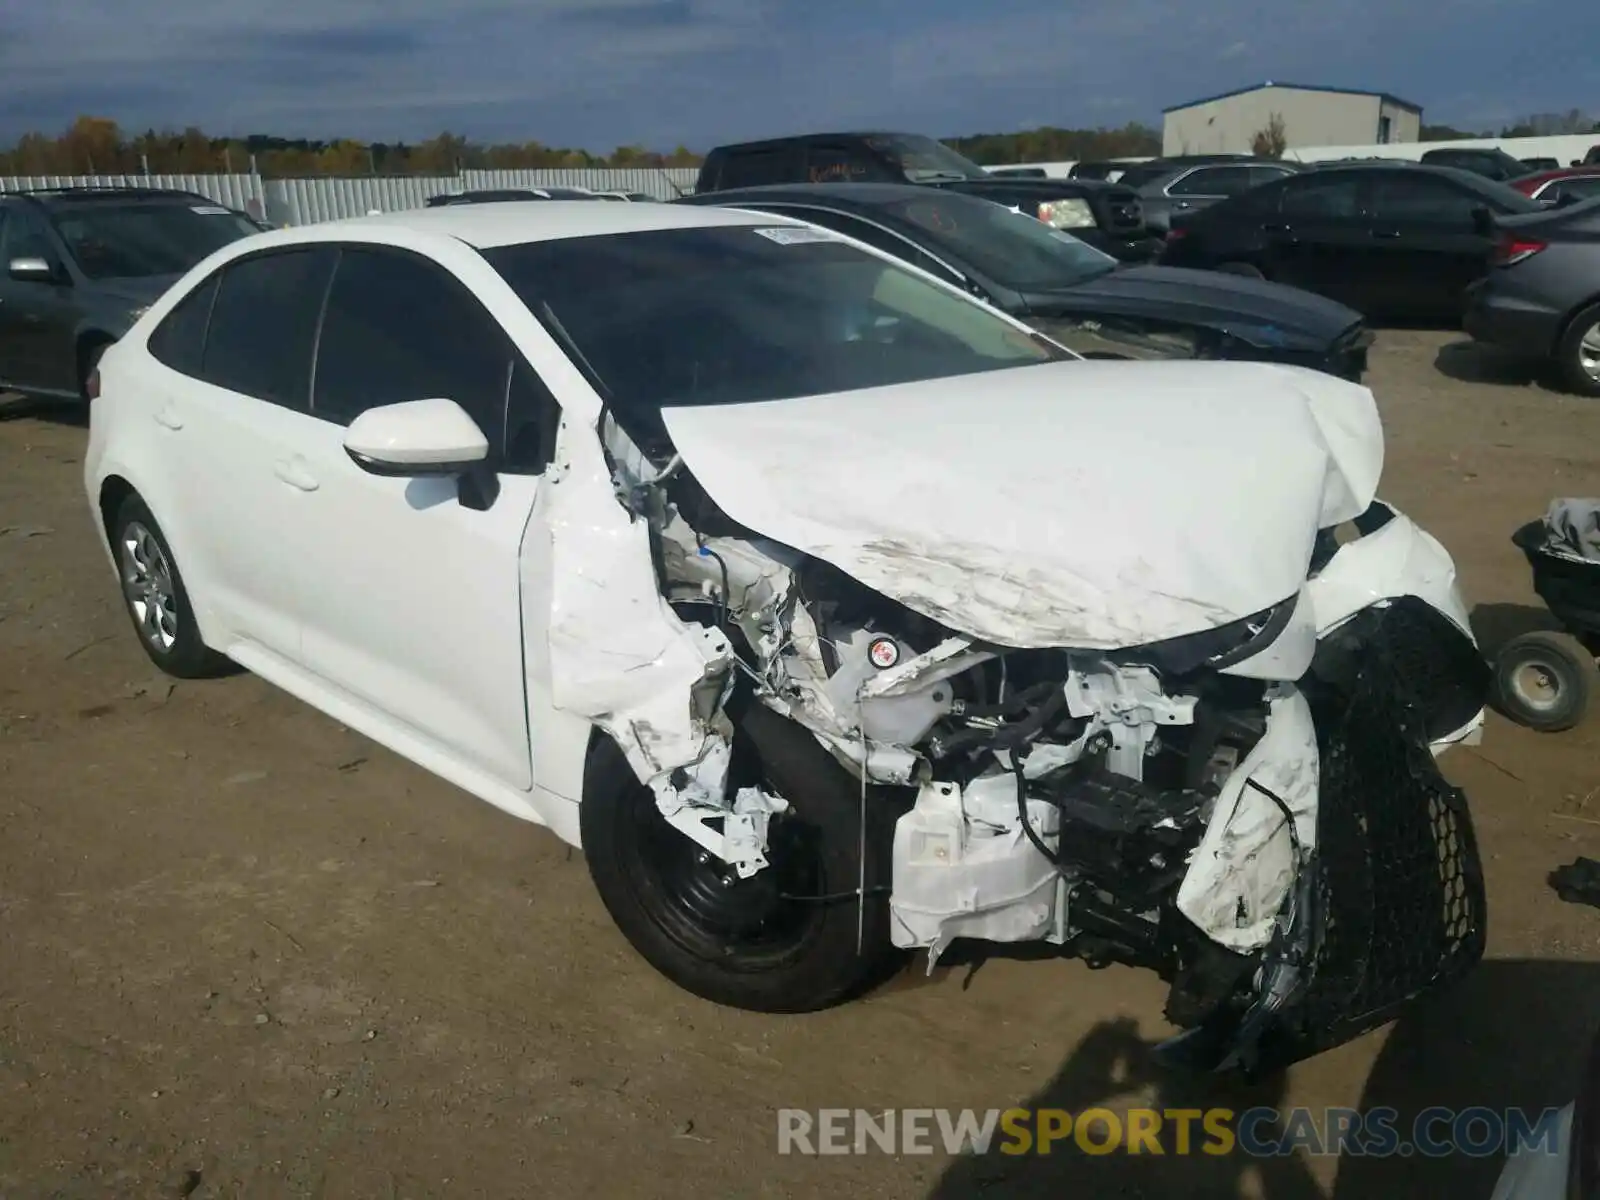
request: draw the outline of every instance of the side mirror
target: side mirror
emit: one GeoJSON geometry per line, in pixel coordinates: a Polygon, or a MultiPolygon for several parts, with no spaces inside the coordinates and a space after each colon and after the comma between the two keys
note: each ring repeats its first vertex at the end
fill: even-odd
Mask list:
{"type": "Polygon", "coordinates": [[[56,282],[58,277],[55,269],[49,261],[41,257],[20,257],[9,260],[8,273],[13,280],[29,282],[56,282]]]}
{"type": "Polygon", "coordinates": [[[1581,202],[1584,198],[1576,193],[1566,192],[1561,192],[1554,202],[1554,207],[1561,208],[1573,205],[1581,202]]]}
{"type": "Polygon", "coordinates": [[[344,448],[356,464],[372,474],[397,477],[460,474],[487,459],[488,441],[473,419],[453,400],[439,398],[398,403],[371,408],[360,414],[348,427],[344,440],[344,448]]]}
{"type": "Polygon", "coordinates": [[[389,477],[459,477],[458,495],[462,506],[485,511],[498,495],[498,477],[488,463],[489,441],[472,417],[457,402],[442,397],[374,407],[360,414],[348,427],[342,444],[355,465],[374,475],[389,477]]]}

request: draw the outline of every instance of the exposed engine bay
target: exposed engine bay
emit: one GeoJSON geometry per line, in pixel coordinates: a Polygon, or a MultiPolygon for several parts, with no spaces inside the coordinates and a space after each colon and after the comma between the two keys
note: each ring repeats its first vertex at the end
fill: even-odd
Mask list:
{"type": "MultiPolygon", "coordinates": [[[[1382,1023],[1400,1003],[1470,967],[1482,953],[1483,889],[1463,801],[1436,772],[1430,749],[1475,737],[1482,721],[1482,661],[1452,603],[1454,569],[1429,557],[1438,545],[1388,506],[1373,504],[1352,527],[1321,532],[1301,592],[1246,618],[1143,645],[1092,649],[1016,647],[959,632],[813,555],[754,533],[721,510],[675,450],[654,446],[648,457],[607,417],[604,458],[620,534],[612,553],[647,547],[664,621],[683,631],[674,651],[649,660],[658,680],[648,702],[589,704],[592,718],[615,739],[667,822],[739,881],[768,870],[768,833],[789,809],[784,797],[729,777],[735,692],[803,726],[860,785],[864,836],[866,805],[895,805],[889,909],[893,944],[927,951],[929,970],[954,939],[1057,943],[1097,964],[1119,962],[1157,970],[1171,985],[1168,1017],[1188,1030],[1170,1049],[1210,1070],[1299,1057],[1382,1023]],[[1354,567],[1388,562],[1431,578],[1374,594],[1354,567]]],[[[855,902],[870,888],[864,867],[855,902]]]]}

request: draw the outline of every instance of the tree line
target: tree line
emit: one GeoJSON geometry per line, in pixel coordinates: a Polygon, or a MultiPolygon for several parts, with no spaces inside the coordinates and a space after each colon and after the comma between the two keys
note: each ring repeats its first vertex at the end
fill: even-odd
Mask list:
{"type": "MultiPolygon", "coordinates": [[[[447,132],[418,143],[368,143],[346,138],[328,141],[260,135],[216,138],[197,128],[128,134],[109,118],[81,116],[62,134],[28,133],[0,154],[0,176],[236,173],[254,170],[264,177],[450,175],[464,169],[697,167],[704,156],[680,145],[668,154],[636,146],[620,146],[607,155],[535,142],[484,144],[447,132]]],[[[1092,130],[1045,128],[1005,134],[983,134],[945,139],[947,143],[983,165],[1156,155],[1160,150],[1160,134],[1146,126],[1131,124],[1120,129],[1092,130]]]]}
{"type": "MultiPolygon", "coordinates": [[[[667,154],[638,146],[619,146],[607,155],[536,142],[484,144],[447,132],[414,144],[286,138],[261,134],[229,138],[214,137],[197,128],[128,134],[112,119],[82,115],[62,134],[28,133],[0,154],[0,176],[229,173],[255,171],[266,178],[379,175],[452,175],[463,169],[697,167],[703,156],[681,145],[667,154]]],[[[981,165],[1073,161],[1155,156],[1161,153],[1161,133],[1139,122],[1112,129],[1040,128],[1008,133],[984,133],[947,138],[945,142],[981,165]]],[[[1517,120],[1500,131],[1471,132],[1439,124],[1422,125],[1421,141],[1600,132],[1600,123],[1578,110],[1557,114],[1534,114],[1517,120]]]]}

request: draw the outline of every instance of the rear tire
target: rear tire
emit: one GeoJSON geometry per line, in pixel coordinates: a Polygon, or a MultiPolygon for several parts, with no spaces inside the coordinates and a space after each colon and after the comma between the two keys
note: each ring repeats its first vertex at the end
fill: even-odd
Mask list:
{"type": "Polygon", "coordinates": [[[833,1006],[880,980],[900,957],[889,941],[888,887],[895,806],[881,794],[867,796],[867,828],[862,838],[860,786],[803,727],[756,703],[738,715],[729,788],[758,783],[789,801],[791,812],[774,817],[769,827],[768,866],[750,879],[722,884],[733,872],[662,818],[650,789],[640,783],[619,748],[608,738],[598,738],[588,761],[580,820],[582,844],[592,878],[606,908],[629,943],[664,976],[701,998],[740,1009],[771,1013],[800,1013],[833,1006]],[[864,909],[856,901],[863,843],[868,855],[864,909]]]}
{"type": "Polygon", "coordinates": [[[124,499],[113,516],[108,533],[122,588],[124,605],[143,649],[154,665],[170,676],[185,679],[205,678],[225,672],[230,662],[207,647],[202,640],[188,593],[165,535],[141,498],[135,494],[124,499]]]}
{"type": "Polygon", "coordinates": [[[1548,631],[1534,631],[1510,640],[1496,655],[1494,675],[1494,689],[1497,709],[1517,723],[1542,732],[1561,732],[1572,728],[1584,719],[1597,674],[1596,660],[1586,647],[1569,635],[1548,631]]]}
{"type": "Polygon", "coordinates": [[[1593,305],[1579,313],[1569,325],[1558,346],[1555,357],[1565,386],[1574,393],[1588,397],[1600,397],[1600,305],[1593,305]]]}

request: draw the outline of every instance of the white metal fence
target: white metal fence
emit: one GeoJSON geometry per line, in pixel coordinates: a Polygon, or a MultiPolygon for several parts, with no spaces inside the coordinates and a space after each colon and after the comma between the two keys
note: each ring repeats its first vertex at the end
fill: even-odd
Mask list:
{"type": "Polygon", "coordinates": [[[578,169],[464,171],[458,175],[430,177],[375,177],[276,179],[264,180],[255,174],[0,177],[0,190],[15,190],[84,187],[146,186],[188,190],[226,206],[255,214],[276,225],[297,225],[363,215],[371,211],[398,211],[423,206],[430,197],[442,193],[489,188],[560,186],[639,192],[665,201],[694,190],[697,168],[604,168],[578,169]]]}

